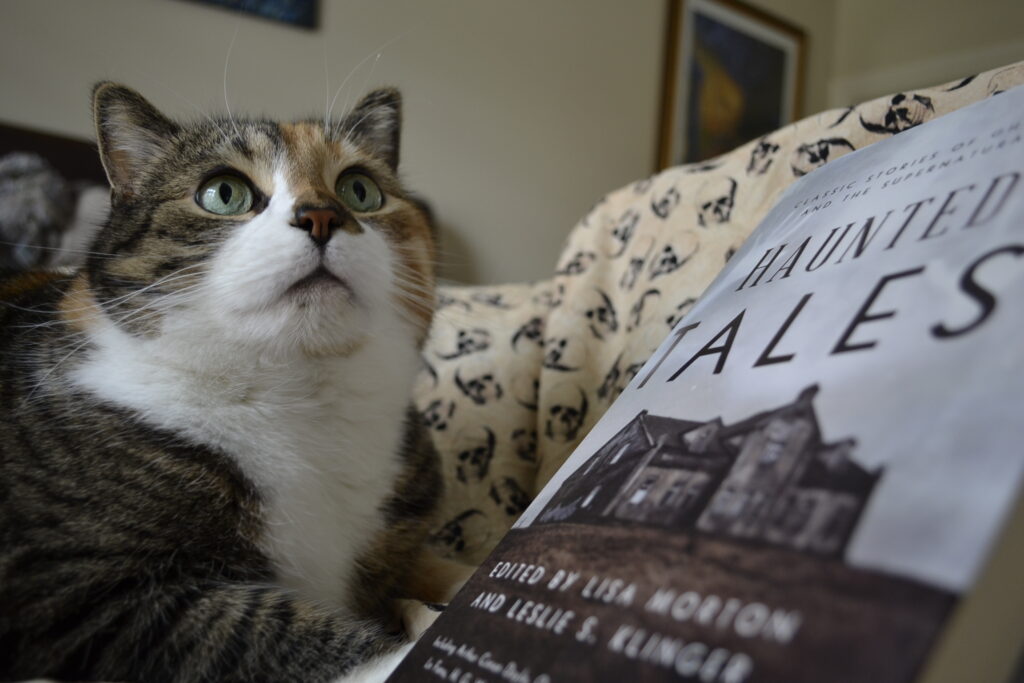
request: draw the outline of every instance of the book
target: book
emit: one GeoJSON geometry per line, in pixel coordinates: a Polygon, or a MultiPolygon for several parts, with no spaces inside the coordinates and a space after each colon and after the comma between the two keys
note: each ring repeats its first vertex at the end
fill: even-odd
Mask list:
{"type": "Polygon", "coordinates": [[[794,183],[393,674],[389,681],[552,683],[562,681],[830,682],[1001,681],[1011,676],[1024,633],[1024,510],[1020,498],[1024,459],[1024,90],[1021,86],[833,161],[794,183]]]}

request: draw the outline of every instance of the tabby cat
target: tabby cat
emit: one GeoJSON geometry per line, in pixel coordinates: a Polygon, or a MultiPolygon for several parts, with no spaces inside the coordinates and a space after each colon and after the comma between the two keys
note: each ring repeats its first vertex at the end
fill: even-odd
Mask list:
{"type": "Polygon", "coordinates": [[[45,676],[67,680],[158,681],[329,681],[406,641],[419,604],[403,598],[444,602],[458,573],[425,550],[424,540],[441,487],[438,460],[408,401],[432,313],[434,245],[427,212],[398,183],[400,96],[389,88],[370,93],[339,122],[242,120],[171,121],[130,88],[102,82],[92,92],[99,152],[112,187],[110,215],[79,272],[28,272],[0,279],[0,680],[45,676]]]}

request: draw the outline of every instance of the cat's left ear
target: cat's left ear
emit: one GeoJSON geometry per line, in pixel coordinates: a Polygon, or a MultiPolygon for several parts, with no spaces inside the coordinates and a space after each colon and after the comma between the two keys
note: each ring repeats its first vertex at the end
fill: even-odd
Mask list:
{"type": "Polygon", "coordinates": [[[138,180],[145,170],[159,155],[169,139],[178,132],[178,127],[135,91],[125,86],[110,82],[100,82],[93,89],[92,100],[95,129],[101,160],[115,195],[130,196],[136,192],[138,180]]]}
{"type": "Polygon", "coordinates": [[[393,170],[398,170],[401,121],[401,96],[398,90],[393,88],[385,88],[376,90],[366,95],[346,117],[342,127],[346,134],[369,152],[378,157],[384,159],[393,170]]]}

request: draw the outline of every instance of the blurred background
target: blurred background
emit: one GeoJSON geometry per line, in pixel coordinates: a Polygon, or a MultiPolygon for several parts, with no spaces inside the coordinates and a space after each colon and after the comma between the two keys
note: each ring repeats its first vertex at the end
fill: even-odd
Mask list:
{"type": "MultiPolygon", "coordinates": [[[[4,0],[0,7],[0,123],[5,127],[0,155],[30,138],[44,145],[53,138],[92,139],[88,92],[95,81],[108,78],[132,85],[168,114],[185,117],[226,110],[283,118],[321,116],[336,92],[335,113],[351,105],[367,90],[386,83],[400,87],[406,97],[402,169],[407,185],[431,202],[442,231],[442,275],[448,280],[473,284],[522,281],[550,276],[560,245],[574,224],[604,193],[653,173],[659,164],[668,49],[679,47],[669,25],[670,3],[659,0],[318,0],[313,29],[191,0],[4,0]]],[[[1024,2],[1016,0],[747,0],[745,5],[802,33],[801,85],[793,115],[798,117],[896,91],[931,85],[1024,59],[1024,2]]]]}

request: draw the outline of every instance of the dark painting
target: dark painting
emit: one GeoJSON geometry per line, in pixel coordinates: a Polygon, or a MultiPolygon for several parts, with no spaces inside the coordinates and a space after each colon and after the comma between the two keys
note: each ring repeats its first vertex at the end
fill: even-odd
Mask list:
{"type": "Polygon", "coordinates": [[[746,142],[778,128],[786,122],[782,118],[786,54],[780,49],[703,14],[694,13],[695,42],[690,74],[686,135],[687,161],[697,161],[723,154],[746,142]]]}
{"type": "Polygon", "coordinates": [[[722,154],[792,122],[795,118],[802,89],[803,32],[793,25],[737,0],[671,0],[665,67],[659,167],[703,161],[722,154]]]}
{"type": "Polygon", "coordinates": [[[266,18],[307,28],[315,28],[317,24],[317,0],[193,0],[195,1],[257,15],[266,18]]]}

